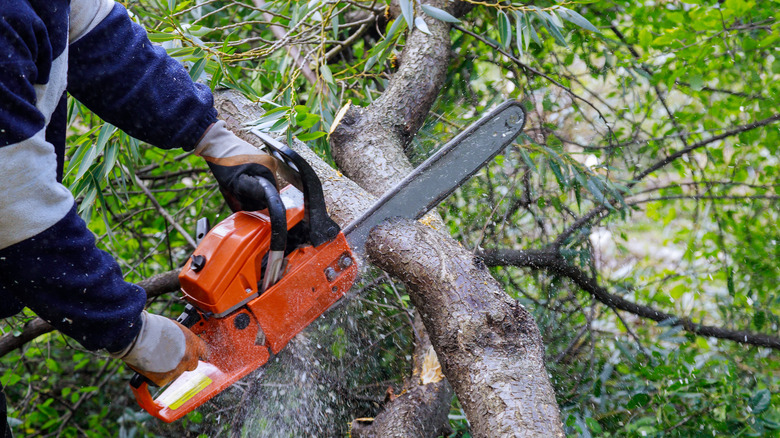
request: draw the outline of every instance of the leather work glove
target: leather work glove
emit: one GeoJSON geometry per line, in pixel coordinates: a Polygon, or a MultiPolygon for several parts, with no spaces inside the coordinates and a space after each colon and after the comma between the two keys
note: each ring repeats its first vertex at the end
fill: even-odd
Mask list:
{"type": "Polygon", "coordinates": [[[151,381],[156,385],[161,387],[170,382],[186,371],[194,370],[198,364],[198,360],[207,358],[206,344],[197,336],[188,329],[179,323],[170,319],[144,311],[142,315],[143,325],[140,332],[132,343],[122,351],[117,353],[110,353],[110,356],[122,360],[131,368],[151,381]]]}
{"type": "Polygon", "coordinates": [[[225,127],[225,121],[218,121],[209,128],[195,148],[195,153],[206,160],[219,185],[221,191],[232,211],[254,211],[266,208],[265,201],[258,198],[253,190],[239,184],[241,175],[258,176],[264,178],[278,188],[275,177],[278,163],[275,158],[265,153],[239,138],[225,127]]]}

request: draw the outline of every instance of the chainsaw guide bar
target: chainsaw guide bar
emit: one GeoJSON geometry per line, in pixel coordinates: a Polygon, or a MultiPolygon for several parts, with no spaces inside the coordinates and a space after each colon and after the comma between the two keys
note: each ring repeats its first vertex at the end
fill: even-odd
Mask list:
{"type": "Polygon", "coordinates": [[[365,242],[371,229],[385,220],[395,216],[418,220],[453,192],[515,140],[522,130],[525,122],[525,112],[518,101],[507,101],[483,117],[451,140],[389,190],[362,215],[343,229],[352,250],[360,254],[364,253],[365,242]]]}
{"type": "Polygon", "coordinates": [[[363,255],[365,242],[371,229],[390,217],[420,218],[460,186],[516,139],[525,124],[525,114],[519,102],[508,100],[460,133],[375,202],[369,210],[341,231],[327,213],[321,184],[310,165],[293,150],[264,133],[257,133],[274,155],[300,175],[300,189],[289,185],[278,193],[268,181],[247,177],[242,180],[243,189],[267,201],[268,209],[255,212],[236,212],[209,230],[206,220],[199,220],[196,230],[198,246],[179,274],[180,287],[188,304],[178,321],[189,328],[208,345],[209,361],[200,361],[197,369],[184,373],[153,398],[144,377],[136,375],[129,384],[140,406],[155,417],[170,422],[181,418],[265,363],[285,347],[290,340],[331,307],[351,288],[358,275],[357,254],[363,255]]]}

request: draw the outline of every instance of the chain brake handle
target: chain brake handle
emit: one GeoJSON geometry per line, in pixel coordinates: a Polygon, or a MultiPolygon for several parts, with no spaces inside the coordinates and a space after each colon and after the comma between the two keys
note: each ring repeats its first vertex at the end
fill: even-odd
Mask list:
{"type": "Polygon", "coordinates": [[[272,155],[284,162],[288,167],[300,176],[304,197],[304,221],[308,226],[310,243],[315,247],[332,240],[340,233],[340,227],[331,218],[327,212],[321,183],[317,175],[309,164],[297,152],[265,133],[261,132],[255,132],[271,150],[272,155]]]}

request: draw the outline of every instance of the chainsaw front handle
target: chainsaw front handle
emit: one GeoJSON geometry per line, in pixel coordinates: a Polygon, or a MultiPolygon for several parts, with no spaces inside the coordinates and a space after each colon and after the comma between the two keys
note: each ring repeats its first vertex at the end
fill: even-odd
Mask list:
{"type": "Polygon", "coordinates": [[[306,160],[296,152],[267,134],[259,131],[256,133],[266,145],[272,149],[272,155],[283,161],[300,175],[304,197],[304,222],[308,224],[310,242],[315,248],[334,239],[340,231],[340,227],[330,217],[327,211],[321,183],[316,173],[306,160]]]}
{"type": "Polygon", "coordinates": [[[251,176],[244,174],[239,177],[239,188],[244,193],[261,199],[265,199],[268,209],[271,226],[271,232],[270,247],[271,251],[285,251],[287,240],[287,226],[286,209],[279,193],[274,185],[265,178],[257,176],[251,176]]]}

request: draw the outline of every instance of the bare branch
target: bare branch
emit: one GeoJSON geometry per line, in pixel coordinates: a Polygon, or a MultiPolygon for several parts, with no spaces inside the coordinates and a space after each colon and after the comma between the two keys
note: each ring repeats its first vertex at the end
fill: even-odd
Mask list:
{"type": "Polygon", "coordinates": [[[611,293],[594,279],[578,268],[570,264],[555,250],[521,250],[493,249],[479,253],[487,266],[505,266],[509,265],[547,271],[554,274],[561,275],[568,278],[599,301],[612,308],[629,312],[638,316],[658,322],[672,322],[672,325],[681,326],[687,331],[700,336],[705,336],[734,341],[739,343],[771,348],[780,351],[780,338],[765,334],[757,333],[746,330],[732,330],[721,327],[705,325],[693,322],[690,318],[675,315],[663,312],[652,307],[631,302],[617,295],[611,293]]]}

